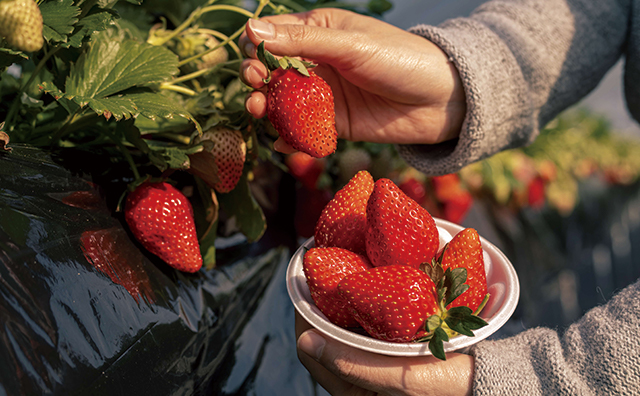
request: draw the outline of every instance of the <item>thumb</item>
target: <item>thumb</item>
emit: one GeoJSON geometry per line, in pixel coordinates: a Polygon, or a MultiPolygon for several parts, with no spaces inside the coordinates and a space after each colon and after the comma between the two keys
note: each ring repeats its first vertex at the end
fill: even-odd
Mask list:
{"type": "Polygon", "coordinates": [[[276,24],[251,18],[246,25],[246,33],[254,47],[264,41],[266,49],[275,55],[286,56],[296,56],[334,65],[347,55],[353,57],[355,46],[353,34],[348,34],[341,30],[302,24],[276,24]]]}

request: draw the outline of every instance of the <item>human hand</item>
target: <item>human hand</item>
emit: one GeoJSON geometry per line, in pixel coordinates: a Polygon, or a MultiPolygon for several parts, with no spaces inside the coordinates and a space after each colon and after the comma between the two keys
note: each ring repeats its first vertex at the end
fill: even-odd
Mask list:
{"type": "MultiPolygon", "coordinates": [[[[336,114],[336,127],[340,138],[378,143],[419,144],[430,144],[442,142],[458,136],[466,111],[465,94],[456,68],[441,49],[426,39],[376,19],[344,10],[332,9],[318,9],[304,13],[273,16],[249,21],[240,41],[241,48],[250,58],[244,60],[240,70],[243,81],[256,90],[249,95],[245,103],[247,111],[258,119],[266,115],[265,85],[263,81],[268,75],[266,67],[255,58],[257,45],[264,40],[266,49],[275,55],[298,56],[318,64],[315,70],[333,89],[336,114]]],[[[275,148],[288,153],[292,150],[280,138],[275,148]]]]}
{"type": "Polygon", "coordinates": [[[379,355],[353,348],[322,336],[316,331],[296,312],[295,330],[298,341],[298,357],[315,380],[332,395],[400,395],[404,396],[413,395],[427,396],[432,395],[447,396],[472,394],[472,388],[474,364],[473,357],[463,354],[449,353],[445,362],[431,356],[417,357],[392,357],[379,355]]]}

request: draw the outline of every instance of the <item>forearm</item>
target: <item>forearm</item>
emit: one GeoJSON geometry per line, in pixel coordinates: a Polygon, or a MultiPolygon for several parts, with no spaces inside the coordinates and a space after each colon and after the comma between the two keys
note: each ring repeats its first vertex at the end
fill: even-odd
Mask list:
{"type": "Polygon", "coordinates": [[[524,389],[528,395],[563,394],[598,395],[637,393],[637,380],[640,373],[640,366],[637,358],[640,354],[640,339],[636,336],[640,325],[640,280],[610,300],[606,305],[592,309],[579,321],[574,324],[561,336],[553,330],[540,328],[526,331],[516,336],[504,340],[480,342],[471,352],[475,357],[474,395],[507,395],[520,394],[524,389]]]}
{"type": "Polygon", "coordinates": [[[534,0],[520,1],[496,0],[483,4],[470,17],[450,20],[437,27],[423,25],[414,27],[412,31],[435,43],[447,53],[458,70],[464,86],[467,104],[467,113],[458,140],[440,145],[398,145],[399,152],[414,166],[427,174],[451,173],[466,165],[506,149],[527,145],[533,141],[542,127],[564,109],[577,102],[595,87],[610,67],[617,61],[624,50],[630,4],[625,1],[594,2],[589,0],[534,0]]]}

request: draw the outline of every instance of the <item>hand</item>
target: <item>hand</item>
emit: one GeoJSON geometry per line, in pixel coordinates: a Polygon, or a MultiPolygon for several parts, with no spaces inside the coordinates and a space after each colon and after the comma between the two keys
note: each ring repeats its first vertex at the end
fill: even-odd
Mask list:
{"type": "Polygon", "coordinates": [[[445,362],[431,356],[406,358],[384,356],[356,349],[324,337],[317,332],[303,319],[296,313],[296,335],[298,339],[298,358],[320,385],[333,395],[437,395],[441,396],[458,395],[472,395],[472,389],[474,362],[473,357],[463,354],[449,353],[445,362]]]}
{"type": "MultiPolygon", "coordinates": [[[[340,138],[356,141],[407,144],[430,144],[442,142],[458,136],[466,111],[465,94],[456,68],[441,49],[426,39],[376,19],[344,10],[330,9],[319,9],[303,13],[274,16],[249,21],[240,41],[241,48],[250,58],[244,60],[241,66],[241,75],[245,83],[257,90],[249,95],[245,104],[247,111],[258,119],[266,115],[266,102],[263,79],[268,76],[266,67],[255,58],[255,48],[264,40],[266,49],[277,56],[298,56],[318,64],[314,70],[328,82],[334,92],[336,115],[336,125],[340,138]]],[[[285,147],[280,140],[276,149],[285,147]]]]}

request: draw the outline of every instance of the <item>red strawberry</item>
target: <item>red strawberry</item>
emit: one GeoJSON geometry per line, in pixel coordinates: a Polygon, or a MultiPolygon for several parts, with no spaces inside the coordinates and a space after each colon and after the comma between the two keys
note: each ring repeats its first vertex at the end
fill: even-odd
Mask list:
{"type": "Polygon", "coordinates": [[[468,336],[474,336],[472,331],[488,325],[485,321],[474,314],[470,308],[465,306],[445,308],[467,290],[465,272],[461,269],[449,269],[443,272],[441,267],[422,267],[426,269],[432,269],[431,274],[437,274],[437,283],[423,271],[406,265],[387,265],[345,276],[338,284],[338,292],[347,302],[349,310],[358,323],[374,338],[394,342],[428,341],[430,350],[435,357],[446,360],[443,341],[448,341],[450,336],[461,334],[468,336]]]}
{"type": "Polygon", "coordinates": [[[125,219],[136,239],[150,252],[158,256],[173,268],[186,272],[196,272],[202,267],[202,260],[193,217],[193,209],[187,198],[178,190],[166,182],[155,183],[145,182],[139,186],[127,196],[125,207],[125,219]]]}
{"type": "Polygon", "coordinates": [[[383,340],[394,342],[410,342],[428,336],[424,325],[428,318],[439,312],[434,283],[425,273],[415,268],[404,265],[391,265],[380,267],[346,276],[338,285],[339,293],[348,303],[353,316],[372,337],[383,340]]]}
{"type": "Polygon", "coordinates": [[[469,210],[473,204],[473,197],[467,190],[461,190],[461,193],[453,198],[442,203],[442,217],[446,220],[459,224],[464,220],[469,210]]]}
{"type": "Polygon", "coordinates": [[[312,157],[305,153],[299,151],[288,155],[285,159],[285,163],[289,169],[289,172],[307,188],[310,189],[317,189],[318,180],[325,168],[326,164],[326,160],[312,157]]]}
{"type": "Polygon", "coordinates": [[[322,248],[315,247],[305,253],[303,261],[303,268],[311,295],[316,305],[331,322],[342,327],[354,327],[359,325],[346,308],[346,301],[338,293],[337,285],[345,276],[372,268],[371,264],[366,257],[341,248],[334,247],[322,248]]]}
{"type": "Polygon", "coordinates": [[[286,57],[282,58],[280,62],[264,49],[263,42],[258,47],[258,55],[271,72],[268,82],[267,99],[267,115],[269,120],[285,142],[297,150],[318,158],[324,157],[334,152],[337,146],[337,131],[335,125],[335,115],[333,93],[329,85],[313,71],[307,69],[309,65],[298,60],[286,57]],[[287,64],[286,68],[281,68],[281,64],[287,64]]]}
{"type": "Polygon", "coordinates": [[[391,180],[383,178],[375,182],[374,189],[369,199],[366,212],[368,225],[366,237],[366,248],[368,256],[374,266],[380,266],[396,264],[404,264],[418,268],[422,262],[431,262],[439,247],[439,235],[435,222],[429,212],[407,196],[391,180]]]}
{"type": "Polygon", "coordinates": [[[316,246],[323,247],[335,246],[345,248],[357,253],[366,254],[366,248],[365,240],[367,225],[367,203],[374,187],[373,177],[366,171],[360,171],[341,189],[336,193],[334,197],[324,208],[321,215],[316,224],[314,235],[316,246]]]}
{"type": "Polygon", "coordinates": [[[413,177],[411,177],[399,184],[398,186],[407,196],[415,201],[421,206],[425,205],[427,198],[427,191],[424,184],[413,177]]]}
{"type": "Polygon", "coordinates": [[[472,228],[466,228],[455,235],[444,249],[441,258],[442,269],[446,271],[447,269],[466,268],[467,274],[466,283],[470,288],[446,307],[468,306],[472,311],[476,311],[483,301],[487,292],[487,285],[483,253],[480,239],[476,230],[472,228]]]}
{"type": "Polygon", "coordinates": [[[202,177],[206,181],[210,180],[209,184],[218,192],[223,193],[227,193],[234,189],[242,175],[246,154],[246,145],[241,132],[236,130],[225,127],[216,127],[206,132],[200,137],[196,139],[195,143],[204,143],[205,151],[196,154],[191,156],[191,172],[202,177]],[[211,178],[207,173],[213,173],[217,175],[217,178],[211,178]],[[217,169],[212,169],[211,156],[217,169]]]}

